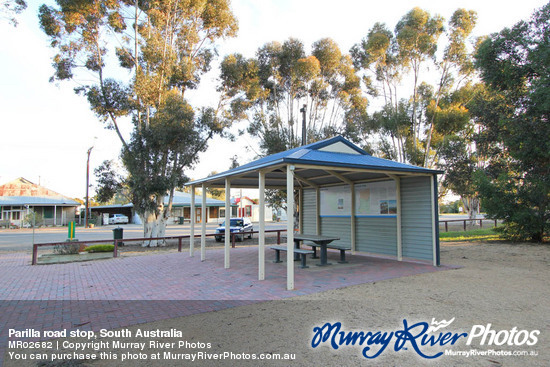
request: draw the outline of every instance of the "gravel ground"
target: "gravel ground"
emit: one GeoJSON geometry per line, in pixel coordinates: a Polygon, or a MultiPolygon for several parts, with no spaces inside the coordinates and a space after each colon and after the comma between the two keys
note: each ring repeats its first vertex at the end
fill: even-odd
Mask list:
{"type": "MultiPolygon", "coordinates": [[[[293,366],[353,366],[358,365],[407,366],[418,365],[441,366],[550,366],[550,317],[549,276],[550,246],[544,245],[469,242],[442,244],[441,257],[443,263],[462,266],[462,268],[365,284],[279,301],[272,301],[135,326],[128,329],[135,335],[137,329],[181,330],[184,337],[165,341],[184,340],[191,343],[203,343],[206,348],[200,349],[198,344],[181,349],[151,349],[147,344],[143,352],[149,355],[170,350],[175,353],[190,353],[201,351],[208,353],[234,353],[234,357],[250,354],[296,354],[293,361],[268,361],[233,359],[194,361],[170,360],[154,361],[150,359],[126,361],[86,361],[81,365],[100,366],[178,366],[184,365],[211,366],[255,366],[270,365],[293,366]],[[328,323],[341,322],[344,331],[387,332],[403,330],[405,318],[410,325],[419,322],[431,323],[433,318],[438,321],[455,319],[449,326],[434,333],[471,333],[474,325],[488,326],[502,336],[517,328],[515,332],[539,330],[538,341],[535,345],[488,345],[488,340],[481,346],[481,337],[475,338],[470,345],[466,345],[466,338],[461,338],[455,345],[440,347],[421,346],[420,350],[430,356],[444,350],[487,352],[491,354],[465,357],[443,355],[434,360],[424,359],[415,352],[409,343],[402,350],[394,351],[395,338],[379,356],[372,360],[365,359],[361,354],[364,346],[341,346],[337,351],[325,343],[312,349],[313,328],[328,323]],[[538,356],[498,356],[499,351],[535,352],[538,356]]],[[[6,366],[37,366],[36,362],[5,362],[6,366]]],[[[124,342],[149,342],[149,338],[123,338],[124,342]]],[[[101,351],[120,354],[124,351],[112,348],[101,351]]],[[[58,366],[71,364],[48,364],[58,366]]],[[[374,345],[372,351],[380,349],[374,345]]]]}

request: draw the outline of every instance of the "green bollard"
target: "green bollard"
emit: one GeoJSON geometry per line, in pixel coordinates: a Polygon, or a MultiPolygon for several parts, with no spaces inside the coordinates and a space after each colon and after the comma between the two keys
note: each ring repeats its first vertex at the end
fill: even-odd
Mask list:
{"type": "Polygon", "coordinates": [[[68,225],[68,238],[69,240],[73,240],[75,236],[75,223],[74,221],[70,221],[68,225]]]}

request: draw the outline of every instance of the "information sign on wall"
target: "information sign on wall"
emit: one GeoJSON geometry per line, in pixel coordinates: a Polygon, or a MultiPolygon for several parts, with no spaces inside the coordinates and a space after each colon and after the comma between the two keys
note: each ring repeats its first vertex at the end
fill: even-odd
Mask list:
{"type": "MultiPolygon", "coordinates": [[[[359,184],[355,185],[355,215],[360,216],[393,216],[397,214],[396,185],[394,180],[386,181],[359,184]]],[[[321,204],[320,211],[321,216],[351,216],[351,196],[350,187],[346,185],[334,187],[322,188],[320,192],[320,200],[321,204]]]]}
{"type": "Polygon", "coordinates": [[[359,184],[355,186],[356,190],[355,196],[356,204],[356,215],[360,216],[379,215],[393,215],[397,214],[396,186],[395,181],[387,181],[359,184]]]}
{"type": "Polygon", "coordinates": [[[320,211],[320,216],[351,216],[351,194],[349,186],[340,186],[336,187],[322,188],[320,191],[320,200],[321,204],[320,211]]]}

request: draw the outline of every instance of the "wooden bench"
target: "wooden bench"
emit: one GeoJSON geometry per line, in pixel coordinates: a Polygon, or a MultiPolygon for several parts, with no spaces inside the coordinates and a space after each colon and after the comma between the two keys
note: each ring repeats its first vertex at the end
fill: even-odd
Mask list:
{"type": "MultiPolygon", "coordinates": [[[[327,248],[334,249],[336,249],[340,251],[340,261],[337,262],[339,263],[348,263],[345,258],[345,251],[347,251],[351,250],[351,247],[343,246],[335,244],[329,244],[328,243],[327,248]]],[[[304,242],[304,245],[309,246],[313,248],[313,254],[312,258],[318,258],[316,254],[316,248],[321,246],[320,245],[312,242],[304,242]]]]}
{"type": "MultiPolygon", "coordinates": [[[[301,268],[307,268],[310,267],[306,265],[306,255],[309,254],[314,254],[314,250],[297,249],[293,249],[295,254],[300,254],[301,258],[301,268]]],[[[285,246],[279,245],[275,245],[270,248],[276,251],[276,259],[273,263],[281,263],[280,256],[280,252],[283,251],[287,251],[287,247],[285,246]]]]}

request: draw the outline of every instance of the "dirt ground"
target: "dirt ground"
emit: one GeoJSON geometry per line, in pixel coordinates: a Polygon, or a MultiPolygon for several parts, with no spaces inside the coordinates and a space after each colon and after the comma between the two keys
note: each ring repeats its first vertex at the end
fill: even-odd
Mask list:
{"type": "MultiPolygon", "coordinates": [[[[268,361],[233,359],[194,361],[170,360],[94,361],[85,361],[83,365],[95,366],[180,366],[184,365],[211,366],[256,366],[269,365],[292,366],[354,366],[358,365],[407,366],[425,365],[434,366],[550,366],[550,246],[544,245],[475,242],[471,243],[443,243],[441,250],[441,263],[462,266],[458,269],[424,274],[359,285],[280,301],[271,301],[152,323],[138,325],[128,328],[134,336],[137,330],[164,330],[177,329],[183,333],[183,338],[165,341],[185,340],[192,343],[205,343],[206,348],[173,349],[173,353],[191,353],[197,351],[212,353],[232,353],[235,358],[244,354],[295,354],[295,360],[268,361]],[[378,357],[368,360],[361,354],[367,343],[362,346],[341,346],[335,351],[327,341],[312,349],[313,329],[328,323],[341,322],[343,331],[387,332],[404,330],[404,318],[410,324],[421,322],[432,323],[432,318],[438,321],[455,319],[449,326],[436,332],[466,333],[470,334],[474,325],[490,326],[500,337],[515,329],[517,334],[524,330],[530,333],[535,330],[540,330],[535,345],[488,345],[488,340],[481,346],[481,337],[475,338],[470,345],[466,345],[466,338],[460,339],[456,344],[436,347],[421,346],[420,350],[429,356],[446,350],[487,352],[489,355],[465,356],[443,355],[433,360],[424,359],[413,350],[411,342],[398,352],[394,350],[395,338],[378,357]],[[501,351],[518,351],[522,353],[536,353],[536,356],[503,356],[501,351]]],[[[36,366],[36,363],[11,362],[5,358],[5,366],[36,366]]],[[[167,350],[150,348],[147,344],[143,352],[149,355],[167,350]]],[[[125,342],[144,342],[148,338],[124,338],[125,342]]],[[[101,350],[107,353],[121,353],[112,348],[101,350]]],[[[369,355],[380,348],[373,345],[369,355]]]]}

